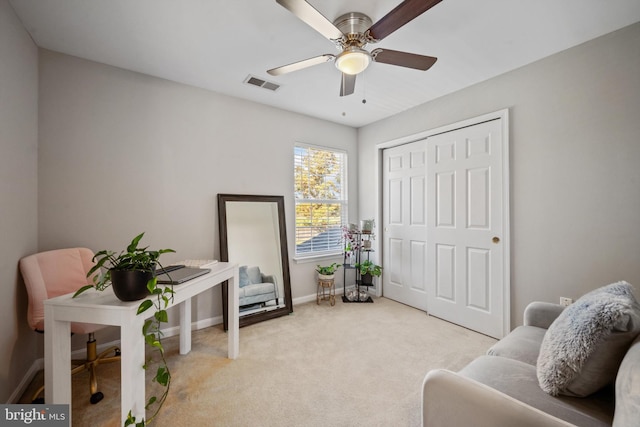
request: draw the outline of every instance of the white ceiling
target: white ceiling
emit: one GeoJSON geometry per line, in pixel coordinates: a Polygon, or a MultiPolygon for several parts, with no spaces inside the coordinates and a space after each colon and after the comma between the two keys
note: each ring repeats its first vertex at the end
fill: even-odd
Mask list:
{"type": "MultiPolygon", "coordinates": [[[[438,57],[438,63],[425,72],[375,62],[357,78],[355,94],[339,98],[340,74],[331,62],[278,77],[269,76],[265,70],[326,53],[338,53],[334,45],[272,0],[11,0],[11,4],[38,46],[76,56],[355,127],[362,126],[519,67],[604,34],[640,21],[640,0],[445,0],[369,49],[381,47],[438,57]],[[274,92],[243,83],[249,74],[282,85],[274,92]]],[[[376,22],[397,5],[401,0],[308,0],[312,5],[331,21],[342,14],[354,11],[365,13],[376,22]]]]}

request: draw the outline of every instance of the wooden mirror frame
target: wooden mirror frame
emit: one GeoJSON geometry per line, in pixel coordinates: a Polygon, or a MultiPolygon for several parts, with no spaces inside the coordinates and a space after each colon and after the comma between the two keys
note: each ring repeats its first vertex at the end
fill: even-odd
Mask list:
{"type": "MultiPolygon", "coordinates": [[[[278,216],[280,250],[285,306],[278,308],[258,313],[240,316],[239,321],[239,326],[242,327],[266,320],[287,315],[293,312],[293,306],[291,292],[289,264],[284,203],[284,196],[258,195],[218,194],[217,198],[218,202],[218,216],[220,251],[220,255],[221,261],[225,262],[229,261],[228,244],[227,215],[227,202],[255,202],[276,203],[278,216]]],[[[223,318],[224,330],[228,330],[228,308],[227,304],[228,286],[228,282],[225,281],[222,285],[223,318]]]]}

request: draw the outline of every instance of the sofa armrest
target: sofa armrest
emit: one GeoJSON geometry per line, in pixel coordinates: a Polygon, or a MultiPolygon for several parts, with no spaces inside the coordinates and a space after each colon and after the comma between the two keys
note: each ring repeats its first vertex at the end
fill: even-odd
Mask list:
{"type": "Polygon", "coordinates": [[[573,425],[522,402],[479,382],[447,370],[439,369],[430,371],[426,376],[423,383],[422,398],[422,426],[427,427],[473,426],[478,427],[489,427],[513,425],[520,427],[538,427],[543,425],[547,427],[567,427],[573,425]]]}
{"type": "Polygon", "coordinates": [[[262,281],[264,283],[273,283],[274,285],[274,292],[277,299],[279,297],[278,292],[278,288],[277,283],[275,277],[275,275],[266,275],[261,273],[262,281]]]}
{"type": "Polygon", "coordinates": [[[546,302],[532,302],[525,308],[524,315],[524,326],[534,326],[547,329],[560,314],[564,309],[565,307],[560,305],[546,302]]]}

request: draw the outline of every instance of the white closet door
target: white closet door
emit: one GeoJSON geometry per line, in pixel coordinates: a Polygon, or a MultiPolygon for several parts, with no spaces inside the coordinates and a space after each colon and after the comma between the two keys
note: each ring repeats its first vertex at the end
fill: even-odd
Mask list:
{"type": "Polygon", "coordinates": [[[508,137],[504,133],[506,117],[493,115],[491,119],[468,122],[403,145],[384,149],[382,166],[383,200],[382,254],[383,268],[382,292],[384,296],[428,312],[432,315],[497,338],[504,336],[509,328],[508,178],[508,137]]]}
{"type": "Polygon", "coordinates": [[[505,297],[505,257],[504,248],[506,207],[503,157],[504,152],[501,120],[494,120],[429,137],[427,147],[427,243],[428,310],[430,314],[499,339],[504,335],[504,318],[505,304],[509,304],[505,297]]]}
{"type": "Polygon", "coordinates": [[[427,231],[426,224],[426,139],[401,146],[385,149],[383,153],[383,201],[384,205],[383,220],[383,266],[382,287],[384,296],[419,309],[427,311],[426,260],[427,253],[426,242],[427,231]]]}

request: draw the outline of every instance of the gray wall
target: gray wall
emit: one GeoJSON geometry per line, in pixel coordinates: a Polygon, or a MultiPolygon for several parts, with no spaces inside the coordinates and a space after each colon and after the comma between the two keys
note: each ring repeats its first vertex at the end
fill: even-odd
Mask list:
{"type": "MultiPolygon", "coordinates": [[[[104,249],[121,250],[137,233],[146,232],[143,243],[155,248],[174,248],[178,253],[162,256],[165,262],[195,259],[219,258],[216,194],[221,193],[284,195],[290,257],[294,252],[293,147],[296,141],[345,149],[349,153],[351,181],[357,180],[357,131],[351,128],[148,76],[45,50],[40,50],[39,147],[39,241],[41,250],[80,245],[96,250],[104,249]]],[[[315,263],[299,264],[291,262],[292,298],[315,295],[315,263]]],[[[194,309],[194,321],[221,316],[220,288],[199,296],[194,309]]],[[[356,214],[356,188],[354,184],[350,194],[356,214]]]]}
{"type": "Polygon", "coordinates": [[[37,139],[38,52],[34,44],[6,0],[0,0],[0,221],[0,289],[2,293],[0,300],[0,403],[7,402],[37,357],[38,337],[29,328],[26,321],[27,295],[18,270],[18,262],[20,258],[37,250],[37,139]]]}
{"type": "MultiPolygon", "coordinates": [[[[372,170],[363,165],[375,164],[377,144],[506,108],[510,109],[511,233],[511,316],[513,326],[521,324],[524,307],[532,300],[557,302],[560,296],[575,298],[601,285],[624,279],[640,288],[640,91],[640,22],[631,26],[500,76],[359,129],[359,195],[379,191],[372,170]]],[[[361,197],[359,203],[361,217],[378,215],[375,199],[361,197]]]]}

